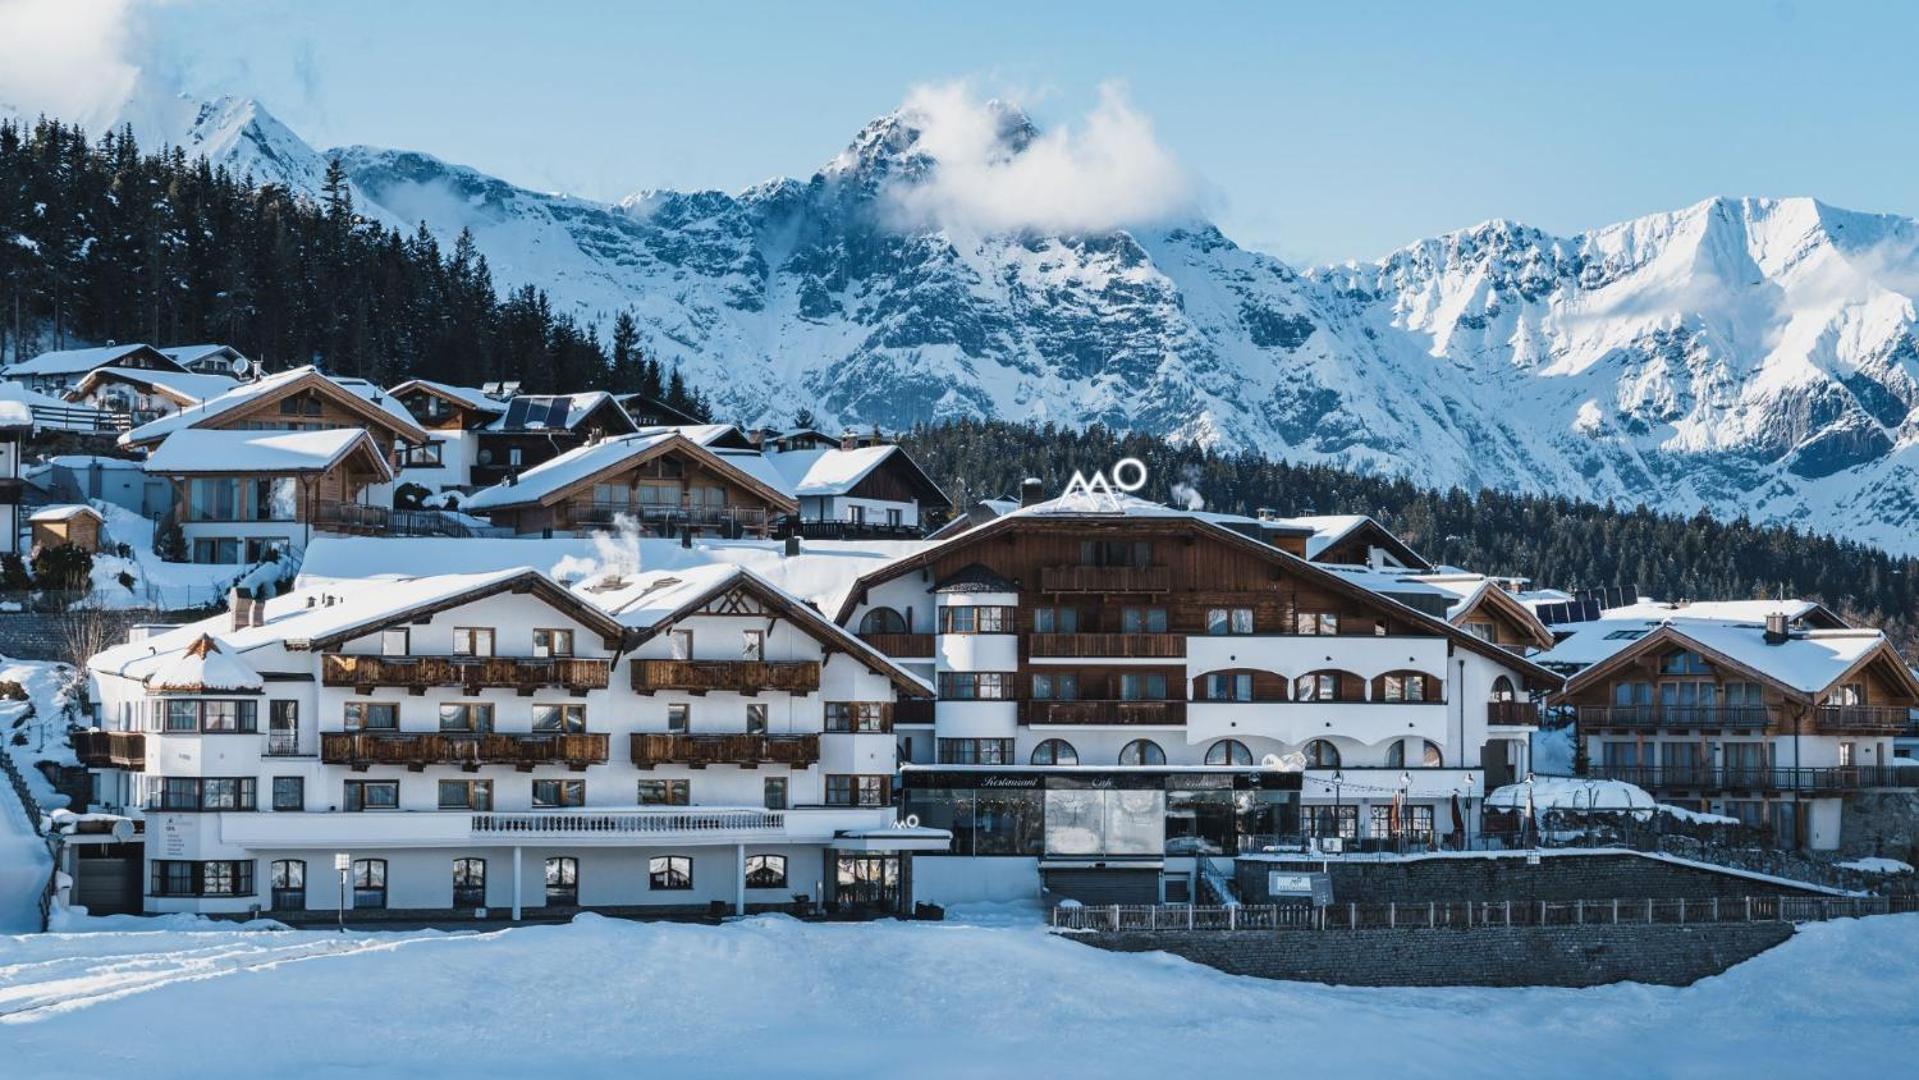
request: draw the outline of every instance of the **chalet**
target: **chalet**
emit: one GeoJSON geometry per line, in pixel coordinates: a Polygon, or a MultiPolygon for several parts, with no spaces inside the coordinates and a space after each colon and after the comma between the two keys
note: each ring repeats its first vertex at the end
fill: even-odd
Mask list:
{"type": "Polygon", "coordinates": [[[373,498],[394,480],[389,458],[365,428],[342,428],[302,430],[259,430],[243,428],[187,428],[169,433],[145,461],[146,472],[171,484],[171,518],[184,532],[190,561],[202,563],[256,563],[270,551],[302,551],[316,530],[355,529],[383,515],[386,509],[373,498]]]}
{"type": "Polygon", "coordinates": [[[1759,622],[1698,616],[1599,619],[1570,627],[1556,646],[1535,659],[1569,675],[1553,704],[1573,711],[1591,775],[1635,783],[1661,802],[1734,817],[1786,846],[1826,850],[1840,847],[1843,800],[1862,791],[1911,787],[1919,778],[1896,767],[1893,743],[1919,699],[1919,681],[1879,630],[1796,627],[1793,612],[1759,601],[1774,608],[1759,622]]]}
{"type": "Polygon", "coordinates": [[[79,406],[127,417],[129,427],[138,426],[198,405],[231,391],[239,382],[229,375],[111,366],[92,369],[64,396],[79,406]]]}
{"type": "Polygon", "coordinates": [[[1306,547],[1306,557],[1318,563],[1365,566],[1393,570],[1429,571],[1435,568],[1401,539],[1370,516],[1362,515],[1333,515],[1284,518],[1274,519],[1311,530],[1311,535],[1306,547]]]}
{"type": "Polygon", "coordinates": [[[238,385],[225,393],[129,430],[118,442],[125,448],[150,451],[177,432],[216,430],[263,432],[303,432],[359,429],[367,433],[380,454],[392,468],[400,468],[404,446],[424,444],[428,436],[398,402],[363,380],[334,379],[308,365],[238,385]]]}
{"type": "Polygon", "coordinates": [[[35,425],[32,414],[27,405],[16,401],[0,400],[0,553],[16,553],[20,551],[20,527],[19,510],[24,494],[24,482],[20,476],[24,443],[33,433],[35,425]]]}
{"type": "Polygon", "coordinates": [[[531,569],[333,584],[263,601],[237,599],[233,613],[102,652],[88,666],[100,728],[76,736],[81,759],[94,775],[94,806],[145,819],[147,840],[134,893],[145,912],[239,913],[258,907],[291,922],[334,919],[333,853],[349,852],[348,919],[504,917],[603,908],[673,914],[792,909],[797,897],[841,911],[902,909],[914,851],[944,848],[947,833],[898,826],[892,800],[895,702],[930,697],[929,687],[763,578],[737,567],[595,577],[570,590],[531,569]]]}
{"type": "Polygon", "coordinates": [[[479,431],[507,414],[508,404],[474,389],[413,378],[392,388],[389,393],[428,434],[425,442],[406,448],[403,461],[409,483],[421,484],[435,491],[470,489],[480,449],[479,431]]]}
{"type": "Polygon", "coordinates": [[[901,447],[891,443],[848,449],[833,447],[788,450],[766,454],[799,506],[797,527],[802,535],[824,537],[916,537],[924,533],[928,513],[939,514],[951,509],[951,502],[901,447]]]}
{"type": "Polygon", "coordinates": [[[610,393],[597,391],[566,395],[517,395],[505,402],[505,412],[477,430],[477,446],[470,482],[481,487],[493,485],[548,461],[573,448],[609,437],[635,433],[637,426],[610,393]]]}
{"type": "Polygon", "coordinates": [[[838,611],[838,621],[937,685],[935,707],[899,724],[905,806],[924,823],[954,831],[955,860],[991,858],[991,867],[927,858],[916,871],[920,900],[980,899],[982,884],[1029,875],[1058,895],[1133,900],[1191,896],[1213,860],[1283,844],[1399,850],[1460,846],[1477,830],[1477,797],[1527,771],[1534,694],[1558,688],[1559,676],[1434,614],[1406,605],[1315,562],[1192,513],[1121,497],[1070,496],[1021,508],[861,577],[838,611]]]}
{"type": "Polygon", "coordinates": [[[185,373],[185,369],[161,351],[145,344],[130,344],[48,352],[6,368],[0,375],[22,383],[29,389],[45,394],[62,395],[75,388],[86,374],[103,367],[185,373]]]}
{"type": "Polygon", "coordinates": [[[160,350],[188,371],[196,374],[223,375],[237,380],[249,377],[254,372],[255,364],[238,350],[230,346],[218,344],[192,345],[164,347],[160,350]]]}
{"type": "Polygon", "coordinates": [[[620,518],[630,519],[641,531],[654,535],[693,533],[724,536],[770,535],[778,522],[798,509],[794,499],[752,468],[763,461],[757,453],[747,452],[738,459],[708,449],[672,430],[607,439],[567,451],[504,482],[475,493],[463,503],[466,512],[482,514],[519,535],[580,535],[612,526],[620,518]]]}

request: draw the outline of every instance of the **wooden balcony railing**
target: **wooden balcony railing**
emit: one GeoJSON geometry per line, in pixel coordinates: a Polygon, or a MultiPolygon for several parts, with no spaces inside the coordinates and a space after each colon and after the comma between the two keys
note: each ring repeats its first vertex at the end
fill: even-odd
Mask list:
{"type": "Polygon", "coordinates": [[[1183,658],[1186,654],[1186,636],[1180,634],[1096,633],[1032,633],[1027,638],[1029,656],[1055,658],[1183,658]]]}
{"type": "Polygon", "coordinates": [[[74,732],[70,738],[80,764],[89,768],[114,768],[139,771],[144,769],[144,734],[139,732],[127,732],[96,730],[74,732]]]}
{"type": "Polygon", "coordinates": [[[1919,786],[1919,768],[1887,766],[1791,767],[1690,766],[1619,766],[1593,765],[1590,770],[1591,778],[1623,781],[1653,791],[1746,792],[1821,792],[1919,786]]]}
{"type": "Polygon", "coordinates": [[[630,736],[631,763],[644,770],[663,764],[680,764],[695,768],[711,765],[734,765],[750,769],[762,764],[786,765],[801,768],[811,767],[819,761],[819,735],[786,735],[716,734],[712,735],[636,733],[630,736]]]}
{"type": "Polygon", "coordinates": [[[380,686],[404,687],[418,692],[430,687],[460,687],[475,691],[492,688],[513,689],[527,695],[543,687],[563,687],[576,693],[609,687],[611,675],[610,659],[489,657],[485,658],[436,656],[404,657],[357,656],[331,653],[322,656],[322,685],[336,687],[355,687],[363,691],[380,686]]]}
{"type": "Polygon", "coordinates": [[[1171,586],[1171,570],[1166,566],[1115,567],[1067,565],[1041,568],[1040,573],[1040,589],[1044,592],[1153,593],[1170,591],[1171,586]]]}
{"type": "Polygon", "coordinates": [[[1531,701],[1494,701],[1487,704],[1487,724],[1495,726],[1536,726],[1539,722],[1539,708],[1531,701]]]}
{"type": "Polygon", "coordinates": [[[1643,706],[1579,706],[1577,712],[1577,722],[1581,728],[1617,728],[1641,730],[1664,729],[1695,730],[1738,730],[1757,731],[1765,729],[1769,722],[1769,709],[1763,706],[1680,706],[1647,705],[1643,706]]]}
{"type": "Polygon", "coordinates": [[[485,765],[511,765],[525,772],[539,765],[563,765],[576,771],[609,761],[609,736],[604,733],[532,733],[348,732],[321,734],[321,761],[326,764],[343,764],[359,770],[375,765],[401,765],[417,771],[431,765],[458,765],[469,768],[485,765]]]}
{"type": "Polygon", "coordinates": [[[933,635],[908,633],[870,633],[859,635],[862,640],[875,649],[891,658],[925,658],[933,656],[933,635]]]}
{"type": "Polygon", "coordinates": [[[1020,722],[1024,724],[1124,725],[1179,725],[1185,722],[1186,702],[1177,700],[1159,701],[1080,700],[1072,701],[1029,701],[1020,702],[1020,722]]]}
{"type": "Polygon", "coordinates": [[[749,695],[765,691],[780,691],[803,694],[817,691],[820,684],[820,664],[816,661],[692,661],[635,659],[631,666],[632,689],[640,693],[674,690],[695,693],[730,691],[749,695]]]}
{"type": "Polygon", "coordinates": [[[1910,710],[1901,706],[1844,705],[1822,705],[1814,708],[1812,715],[1812,728],[1819,731],[1842,733],[1899,733],[1909,724],[1910,710]]]}

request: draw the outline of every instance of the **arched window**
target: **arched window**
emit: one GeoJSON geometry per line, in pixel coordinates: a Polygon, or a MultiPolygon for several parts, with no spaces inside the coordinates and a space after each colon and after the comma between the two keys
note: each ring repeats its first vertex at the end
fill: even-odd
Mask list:
{"type": "Polygon", "coordinates": [[[454,859],[453,864],[453,906],[457,908],[486,907],[486,859],[454,859]]]}
{"type": "Polygon", "coordinates": [[[1515,688],[1510,678],[1504,675],[1499,675],[1494,681],[1491,693],[1491,700],[1495,702],[1511,702],[1517,700],[1515,688]]]}
{"type": "Polygon", "coordinates": [[[1304,751],[1309,767],[1320,768],[1339,768],[1341,763],[1339,751],[1333,743],[1324,739],[1314,739],[1305,746],[1304,751]]]}
{"type": "Polygon", "coordinates": [[[1403,768],[1409,765],[1425,768],[1443,768],[1443,755],[1439,746],[1430,740],[1409,738],[1395,741],[1389,749],[1388,767],[1403,768]]]}
{"type": "Polygon", "coordinates": [[[304,878],[306,864],[301,860],[276,860],[271,863],[270,870],[271,905],[274,910],[289,911],[303,910],[306,906],[304,878]]]}
{"type": "Polygon", "coordinates": [[[1205,759],[1206,765],[1252,765],[1253,759],[1250,750],[1242,743],[1236,740],[1225,739],[1214,742],[1208,749],[1205,759]]]}
{"type": "Polygon", "coordinates": [[[1078,765],[1078,758],[1076,750],[1068,741],[1056,738],[1050,738],[1041,742],[1033,749],[1030,760],[1032,765],[1078,765]]]}
{"type": "Polygon", "coordinates": [[[578,862],[575,857],[557,856],[548,858],[545,863],[545,874],[546,904],[550,906],[576,906],[578,902],[578,862]]]}
{"type": "Polygon", "coordinates": [[[745,887],[753,889],[783,889],[787,887],[787,858],[782,855],[748,855],[745,864],[745,887]]]}
{"type": "Polygon", "coordinates": [[[693,889],[692,865],[690,857],[680,856],[653,857],[649,861],[649,887],[655,891],[688,890],[693,889]]]}
{"type": "Polygon", "coordinates": [[[859,630],[860,634],[898,634],[907,632],[906,622],[899,612],[889,607],[878,607],[868,611],[862,618],[859,630]]]}
{"type": "Polygon", "coordinates": [[[383,859],[360,859],[352,863],[353,905],[355,909],[385,909],[387,901],[387,862],[383,859]]]}
{"type": "Polygon", "coordinates": [[[1127,743],[1119,753],[1118,763],[1123,766],[1160,766],[1166,763],[1165,753],[1159,745],[1151,740],[1140,739],[1127,743]]]}

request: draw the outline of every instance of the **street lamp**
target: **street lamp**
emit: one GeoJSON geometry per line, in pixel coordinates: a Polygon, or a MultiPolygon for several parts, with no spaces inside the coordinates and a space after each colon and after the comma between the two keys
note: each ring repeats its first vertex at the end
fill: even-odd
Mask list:
{"type": "Polygon", "coordinates": [[[350,853],[335,853],[334,860],[334,867],[338,874],[339,885],[338,926],[341,933],[345,932],[344,914],[346,902],[348,877],[352,863],[350,853]]]}
{"type": "Polygon", "coordinates": [[[1343,769],[1336,768],[1332,781],[1335,788],[1335,813],[1332,823],[1334,837],[1339,841],[1343,849],[1343,837],[1341,791],[1343,783],[1343,769]]]}

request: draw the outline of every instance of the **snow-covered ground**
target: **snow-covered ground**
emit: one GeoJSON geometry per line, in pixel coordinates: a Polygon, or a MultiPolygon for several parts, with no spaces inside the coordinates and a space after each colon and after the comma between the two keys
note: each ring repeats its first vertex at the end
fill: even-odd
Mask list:
{"type": "Polygon", "coordinates": [[[631,923],[584,915],[573,923],[472,934],[421,932],[371,935],[220,930],[35,935],[0,940],[0,1039],[7,1075],[255,1076],[259,1075],[500,1076],[549,1075],[762,1076],[1253,1075],[1284,1069],[1338,1076],[1841,1076],[1905,1074],[1919,1027],[1910,992],[1919,982],[1919,915],[1810,925],[1784,946],[1692,988],[1374,990],[1272,982],[1226,975],[1161,954],[1110,954],[1016,923],[809,925],[767,916],[716,927],[631,923]]]}
{"type": "MultiPolygon", "coordinates": [[[[57,795],[33,763],[42,760],[73,761],[60,694],[66,671],[64,665],[0,659],[0,682],[18,682],[29,696],[27,701],[0,700],[0,752],[10,755],[45,812],[66,806],[66,797],[57,795]]],[[[10,785],[0,778],[0,933],[20,933],[39,929],[38,903],[51,867],[46,844],[37,834],[10,785]]]]}

